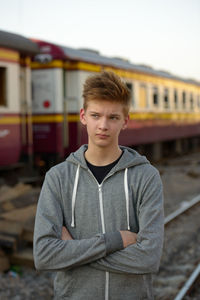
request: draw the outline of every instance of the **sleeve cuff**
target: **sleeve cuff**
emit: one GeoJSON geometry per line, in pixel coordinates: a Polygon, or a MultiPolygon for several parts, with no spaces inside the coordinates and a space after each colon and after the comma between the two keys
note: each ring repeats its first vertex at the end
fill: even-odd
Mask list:
{"type": "Polygon", "coordinates": [[[118,251],[124,249],[123,244],[122,238],[120,232],[119,231],[115,232],[105,233],[104,235],[106,246],[106,255],[110,254],[116,251],[118,251]]]}

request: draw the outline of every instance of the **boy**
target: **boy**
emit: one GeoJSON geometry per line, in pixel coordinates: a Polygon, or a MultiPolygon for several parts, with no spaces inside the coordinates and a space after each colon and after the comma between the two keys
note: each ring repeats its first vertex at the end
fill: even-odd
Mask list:
{"type": "Polygon", "coordinates": [[[152,282],[152,273],[158,270],[161,255],[163,240],[163,210],[162,187],[158,171],[142,156],[132,149],[118,145],[119,132],[127,127],[130,102],[130,93],[124,82],[116,75],[110,72],[105,72],[89,77],[85,83],[83,93],[84,105],[80,112],[80,120],[87,129],[88,137],[88,145],[83,145],[80,149],[73,153],[62,163],[52,168],[46,175],[39,201],[36,217],[34,237],[34,252],[36,269],[57,271],[54,283],[55,299],[88,300],[126,300],[153,299],[152,282]]]}

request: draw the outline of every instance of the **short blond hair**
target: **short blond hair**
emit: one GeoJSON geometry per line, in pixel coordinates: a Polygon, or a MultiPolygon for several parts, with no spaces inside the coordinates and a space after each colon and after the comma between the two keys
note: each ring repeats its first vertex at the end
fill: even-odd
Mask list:
{"type": "Polygon", "coordinates": [[[105,100],[111,102],[117,102],[122,104],[123,106],[123,111],[125,115],[128,115],[130,107],[131,97],[131,93],[127,86],[125,82],[123,82],[121,78],[113,72],[112,72],[105,71],[100,73],[89,76],[86,80],[83,87],[83,108],[86,110],[88,106],[88,102],[90,101],[99,100],[105,100]]]}

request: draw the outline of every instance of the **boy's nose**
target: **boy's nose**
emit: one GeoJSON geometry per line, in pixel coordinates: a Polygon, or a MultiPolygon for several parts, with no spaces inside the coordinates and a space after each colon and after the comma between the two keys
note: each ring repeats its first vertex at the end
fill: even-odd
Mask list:
{"type": "Polygon", "coordinates": [[[100,120],[99,127],[101,130],[107,130],[108,129],[108,125],[107,120],[106,118],[103,118],[100,120]]]}

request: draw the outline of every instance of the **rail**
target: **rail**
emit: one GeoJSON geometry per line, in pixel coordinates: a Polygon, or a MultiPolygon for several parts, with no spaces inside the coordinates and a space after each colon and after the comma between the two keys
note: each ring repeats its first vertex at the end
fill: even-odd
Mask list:
{"type": "Polygon", "coordinates": [[[184,202],[184,203],[180,208],[176,210],[172,213],[170,214],[165,218],[164,223],[166,225],[176,218],[176,217],[180,215],[186,211],[190,208],[195,205],[199,202],[200,202],[200,195],[197,196],[190,201],[186,202],[184,202]]]}
{"type": "Polygon", "coordinates": [[[189,290],[192,286],[200,274],[200,262],[193,272],[184,285],[177,295],[174,299],[175,300],[182,300],[184,296],[188,293],[189,290]]]}
{"type": "MultiPolygon", "coordinates": [[[[175,218],[179,216],[195,205],[200,202],[200,195],[199,195],[195,197],[194,197],[191,201],[183,202],[181,207],[170,214],[165,218],[164,222],[165,226],[175,219],[175,218]]],[[[185,283],[177,295],[174,299],[175,300],[182,300],[194,283],[200,274],[200,262],[198,265],[185,283]]]]}

